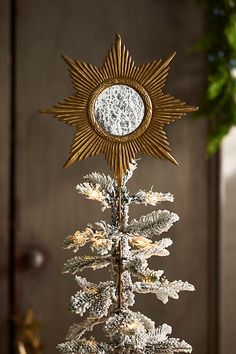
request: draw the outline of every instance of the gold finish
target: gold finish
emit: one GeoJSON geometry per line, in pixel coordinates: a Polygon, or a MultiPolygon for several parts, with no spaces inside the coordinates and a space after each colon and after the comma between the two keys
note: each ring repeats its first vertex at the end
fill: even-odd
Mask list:
{"type": "Polygon", "coordinates": [[[39,334],[40,324],[35,318],[33,310],[29,307],[23,316],[15,318],[16,330],[16,341],[18,354],[40,354],[42,347],[39,334]]]}
{"type": "Polygon", "coordinates": [[[165,59],[151,62],[140,66],[136,66],[128,51],[123,44],[119,35],[116,35],[115,42],[107,55],[101,68],[63,56],[69,67],[69,72],[76,94],[67,98],[51,108],[42,112],[52,114],[61,121],[76,128],[76,134],[70,152],[70,156],[64,166],[69,166],[77,160],[81,160],[100,153],[104,154],[107,161],[118,180],[119,185],[121,185],[122,176],[126,173],[132,160],[138,152],[168,160],[176,164],[177,163],[170,153],[170,149],[164,129],[164,125],[172,122],[191,112],[196,111],[197,107],[191,106],[167,94],[164,94],[162,90],[168,74],[169,64],[174,57],[175,53],[165,59]],[[94,104],[99,93],[109,86],[118,84],[128,85],[136,90],[142,98],[145,106],[145,113],[143,121],[137,129],[129,134],[122,136],[111,135],[102,129],[98,124],[94,116],[94,104]]]}

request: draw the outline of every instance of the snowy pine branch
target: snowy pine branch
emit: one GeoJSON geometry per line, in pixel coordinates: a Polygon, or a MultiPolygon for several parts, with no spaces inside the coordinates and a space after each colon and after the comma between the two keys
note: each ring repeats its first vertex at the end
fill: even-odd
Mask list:
{"type": "Polygon", "coordinates": [[[163,353],[172,353],[183,352],[188,353],[192,351],[192,347],[184,341],[181,341],[177,338],[168,338],[168,336],[172,331],[171,327],[165,324],[155,329],[155,323],[145,316],[138,312],[133,312],[129,310],[126,310],[109,318],[106,323],[105,330],[105,334],[115,343],[120,343],[120,349],[123,354],[122,347],[129,351],[130,347],[132,353],[144,353],[148,354],[163,353]]]}
{"type": "Polygon", "coordinates": [[[154,353],[152,354],[159,353],[170,353],[183,352],[187,353],[192,351],[192,347],[184,341],[181,341],[177,338],[168,338],[168,337],[172,332],[172,327],[166,324],[164,324],[156,328],[154,333],[150,338],[149,344],[147,345],[146,350],[147,353],[154,353]]]}
{"type": "Polygon", "coordinates": [[[81,194],[86,196],[88,200],[89,199],[99,201],[102,205],[102,210],[104,210],[107,208],[111,207],[111,204],[108,195],[106,195],[98,184],[96,185],[86,182],[80,184],[78,184],[76,188],[77,192],[81,194]]]}
{"type": "Polygon", "coordinates": [[[174,200],[174,198],[172,194],[170,193],[165,193],[155,192],[151,189],[150,191],[140,190],[137,193],[130,196],[130,203],[139,204],[150,205],[155,206],[162,202],[168,202],[166,201],[173,202],[174,200]]]}
{"type": "Polygon", "coordinates": [[[141,293],[147,294],[148,293],[154,293],[159,300],[161,301],[165,304],[168,302],[169,298],[178,299],[179,297],[178,293],[181,291],[193,291],[195,290],[193,285],[187,282],[184,282],[180,280],[176,281],[169,282],[166,278],[162,279],[160,277],[160,280],[156,280],[155,282],[135,282],[133,286],[134,291],[141,293]]]}
{"type": "Polygon", "coordinates": [[[192,346],[187,343],[183,340],[181,340],[178,338],[169,338],[168,340],[161,342],[157,342],[156,344],[150,345],[147,346],[146,351],[147,354],[154,354],[158,353],[161,354],[165,354],[184,353],[191,353],[192,351],[192,346]]]}
{"type": "Polygon", "coordinates": [[[110,281],[106,282],[101,282],[97,284],[86,282],[85,278],[76,277],[77,283],[81,286],[82,290],[78,291],[76,294],[71,297],[71,303],[70,307],[71,311],[82,316],[88,309],[89,311],[90,317],[99,318],[107,316],[109,309],[113,303],[116,298],[115,291],[114,282],[110,281]]]}
{"type": "Polygon", "coordinates": [[[167,232],[172,226],[174,222],[178,221],[179,219],[178,215],[174,213],[167,210],[157,210],[159,211],[154,211],[151,213],[141,217],[138,221],[134,219],[127,228],[126,231],[131,234],[134,234],[147,237],[151,237],[155,235],[159,235],[163,233],[163,232],[167,232]]]}
{"type": "Polygon", "coordinates": [[[138,312],[133,312],[129,310],[124,310],[119,313],[112,316],[107,320],[104,329],[105,333],[111,340],[115,342],[122,343],[122,346],[127,346],[131,345],[135,348],[140,349],[144,349],[148,341],[148,331],[154,330],[154,322],[149,319],[145,316],[138,312]]]}
{"type": "Polygon", "coordinates": [[[69,329],[68,333],[66,337],[66,340],[80,339],[86,332],[91,331],[93,330],[94,326],[95,326],[102,323],[107,319],[105,318],[100,318],[88,317],[88,318],[81,322],[73,324],[69,329]]]}
{"type": "Polygon", "coordinates": [[[87,268],[91,268],[94,270],[106,267],[111,263],[111,259],[110,256],[98,257],[100,256],[78,256],[73,258],[72,258],[67,261],[64,266],[63,273],[68,273],[75,274],[82,271],[87,268]]]}
{"type": "Polygon", "coordinates": [[[145,238],[141,236],[135,236],[130,238],[130,244],[135,247],[135,246],[139,248],[138,249],[131,252],[133,256],[140,255],[142,255],[145,259],[149,258],[153,256],[168,256],[170,252],[166,248],[172,245],[173,241],[169,238],[164,238],[159,241],[152,243],[150,239],[145,238]]]}
{"type": "Polygon", "coordinates": [[[85,176],[84,177],[85,182],[87,182],[91,184],[96,187],[98,184],[100,188],[104,193],[110,193],[111,195],[115,195],[117,186],[116,181],[108,175],[102,174],[95,172],[92,173],[85,176]]]}
{"type": "Polygon", "coordinates": [[[78,184],[76,187],[77,192],[85,196],[89,199],[99,201],[102,205],[102,210],[105,210],[107,208],[112,208],[117,194],[117,184],[114,179],[108,176],[94,172],[89,174],[84,177],[85,182],[78,184]]]}
{"type": "Polygon", "coordinates": [[[91,250],[97,254],[103,255],[108,254],[111,249],[112,245],[112,241],[110,236],[111,234],[110,227],[103,222],[99,222],[101,223],[96,223],[96,226],[88,225],[84,231],[80,232],[81,231],[76,231],[73,235],[69,235],[69,236],[65,238],[63,245],[64,249],[73,249],[74,252],[78,252],[80,248],[84,246],[85,244],[90,243],[91,250]]]}
{"type": "Polygon", "coordinates": [[[96,342],[94,338],[87,339],[83,338],[83,339],[67,341],[67,342],[59,344],[57,347],[61,353],[68,354],[89,354],[87,353],[96,354],[104,354],[109,352],[109,348],[108,344],[104,343],[100,343],[96,342]]]}

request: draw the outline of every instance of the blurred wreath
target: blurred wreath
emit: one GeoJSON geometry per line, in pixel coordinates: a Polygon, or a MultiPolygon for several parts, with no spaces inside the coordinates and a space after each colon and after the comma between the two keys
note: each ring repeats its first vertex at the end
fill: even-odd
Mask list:
{"type": "Polygon", "coordinates": [[[214,126],[209,134],[207,150],[209,155],[214,154],[218,149],[223,139],[229,131],[232,126],[236,125],[236,0],[199,0],[204,7],[206,15],[206,20],[204,36],[200,40],[194,47],[195,50],[205,52],[207,57],[207,87],[202,98],[198,115],[205,116],[214,118],[214,126]]]}

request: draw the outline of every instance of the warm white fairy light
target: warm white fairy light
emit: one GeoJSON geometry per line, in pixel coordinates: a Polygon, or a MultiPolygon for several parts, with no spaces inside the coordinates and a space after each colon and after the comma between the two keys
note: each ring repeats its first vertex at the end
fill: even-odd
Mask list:
{"type": "Polygon", "coordinates": [[[135,194],[131,196],[131,203],[149,205],[155,206],[162,202],[173,202],[174,200],[173,194],[169,193],[154,192],[152,189],[148,191],[142,190],[140,190],[135,194]]]}
{"type": "Polygon", "coordinates": [[[100,201],[103,199],[103,196],[100,190],[98,188],[96,189],[91,191],[88,195],[88,199],[100,201]]]}
{"type": "Polygon", "coordinates": [[[172,202],[173,200],[173,195],[169,193],[165,193],[165,194],[158,192],[153,192],[151,189],[150,191],[146,193],[146,203],[151,205],[155,206],[159,203],[163,201],[168,201],[172,202]]]}
{"type": "MultiPolygon", "coordinates": [[[[104,197],[100,189],[99,185],[96,185],[94,189],[94,187],[90,188],[86,188],[86,189],[83,194],[86,194],[87,198],[93,200],[101,201],[105,198],[104,197]]],[[[80,185],[76,187],[78,191],[80,185]]]]}
{"type": "Polygon", "coordinates": [[[149,246],[152,242],[151,240],[146,238],[147,237],[139,236],[132,236],[134,237],[130,237],[129,241],[132,246],[138,248],[143,248],[149,246]]]}
{"type": "Polygon", "coordinates": [[[68,242],[69,242],[74,245],[78,247],[81,247],[85,245],[87,241],[88,238],[85,232],[76,231],[73,235],[68,236],[67,241],[68,242]]]}
{"type": "Polygon", "coordinates": [[[133,321],[124,325],[122,328],[122,331],[125,333],[131,333],[137,331],[138,329],[143,327],[142,323],[140,323],[137,319],[133,321]]]}

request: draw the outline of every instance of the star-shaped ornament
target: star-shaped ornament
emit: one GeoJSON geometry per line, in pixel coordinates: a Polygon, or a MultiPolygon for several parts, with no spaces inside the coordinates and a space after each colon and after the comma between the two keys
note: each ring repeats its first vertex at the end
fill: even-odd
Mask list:
{"type": "Polygon", "coordinates": [[[16,337],[18,353],[21,354],[38,354],[42,353],[42,344],[40,338],[40,333],[41,324],[35,317],[33,309],[29,307],[22,316],[18,316],[14,318],[15,323],[16,327],[16,337]]]}
{"type": "Polygon", "coordinates": [[[54,115],[59,120],[75,128],[76,132],[71,148],[69,157],[65,164],[65,168],[78,160],[82,160],[100,153],[104,154],[120,185],[123,176],[127,171],[130,164],[138,152],[163,159],[167,159],[176,164],[176,160],[172,157],[166,135],[164,131],[164,126],[180,118],[190,112],[196,111],[197,107],[191,106],[163,92],[163,88],[167,77],[170,63],[176,53],[162,60],[158,60],[139,66],[135,66],[134,62],[128,51],[122,42],[120,36],[116,35],[114,44],[106,56],[101,68],[63,56],[69,68],[69,73],[76,93],[43,112],[54,115]]]}
{"type": "Polygon", "coordinates": [[[42,351],[42,346],[40,338],[39,331],[41,326],[40,322],[35,319],[34,313],[31,307],[29,307],[24,314],[24,315],[16,317],[14,319],[16,327],[16,337],[18,353],[21,354],[40,354],[42,351]]]}

